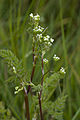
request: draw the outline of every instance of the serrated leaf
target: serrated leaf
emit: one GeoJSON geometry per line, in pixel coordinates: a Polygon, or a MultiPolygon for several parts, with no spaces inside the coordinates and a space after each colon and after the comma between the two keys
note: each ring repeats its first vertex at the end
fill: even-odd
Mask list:
{"type": "Polygon", "coordinates": [[[54,92],[57,86],[60,79],[60,74],[59,73],[55,73],[53,74],[48,78],[44,81],[43,85],[43,89],[42,96],[44,100],[48,101],[54,92]]]}
{"type": "Polygon", "coordinates": [[[17,77],[21,78],[20,79],[24,77],[25,75],[24,69],[21,61],[19,61],[19,59],[9,50],[0,50],[0,56],[5,59],[5,60],[8,64],[10,72],[11,70],[15,75],[16,73],[17,77]]]}
{"type": "Polygon", "coordinates": [[[52,116],[52,118],[55,118],[57,120],[63,120],[63,112],[65,105],[66,97],[68,97],[63,95],[59,97],[53,102],[54,101],[50,101],[44,102],[42,105],[42,107],[44,114],[45,112],[49,115],[47,116],[52,116]]]}

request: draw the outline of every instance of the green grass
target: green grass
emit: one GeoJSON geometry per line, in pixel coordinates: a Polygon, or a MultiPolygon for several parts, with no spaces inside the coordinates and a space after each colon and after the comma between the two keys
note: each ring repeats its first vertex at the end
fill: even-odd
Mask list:
{"type": "MultiPolygon", "coordinates": [[[[32,43],[32,39],[30,35],[29,35],[27,31],[29,18],[29,13],[34,12],[32,13],[37,13],[37,12],[42,16],[41,21],[42,25],[44,26],[48,26],[48,30],[47,33],[51,35],[55,40],[54,44],[50,51],[47,53],[46,57],[49,58],[50,62],[49,67],[53,70],[57,71],[63,65],[66,69],[67,73],[65,79],[61,85],[64,88],[66,88],[66,92],[68,96],[64,112],[64,120],[80,120],[80,113],[79,115],[80,109],[80,59],[80,15],[79,4],[80,4],[79,0],[72,0],[74,1],[66,0],[68,1],[62,0],[58,0],[60,1],[54,0],[48,0],[50,1],[44,0],[31,0],[33,1],[27,0],[23,1],[19,0],[12,0],[12,2],[8,0],[0,0],[0,49],[11,49],[18,57],[22,59],[24,64],[25,70],[26,72],[31,71],[32,67],[32,55],[30,52],[32,48],[31,43],[32,43]],[[52,56],[56,53],[61,57],[61,61],[55,67],[55,65],[52,60],[52,56]],[[29,57],[24,57],[27,55],[29,57]]],[[[20,94],[16,96],[14,94],[14,86],[12,83],[7,85],[5,81],[8,79],[9,74],[6,66],[0,58],[0,100],[2,100],[12,111],[14,115],[18,120],[23,119],[24,119],[23,114],[23,103],[24,99],[20,94]],[[21,100],[21,101],[18,100],[22,99],[21,100]]],[[[40,74],[40,70],[39,69],[38,74],[35,75],[34,81],[37,82],[37,78],[38,78],[40,74]]],[[[21,92],[22,96],[24,95],[21,92]]]]}

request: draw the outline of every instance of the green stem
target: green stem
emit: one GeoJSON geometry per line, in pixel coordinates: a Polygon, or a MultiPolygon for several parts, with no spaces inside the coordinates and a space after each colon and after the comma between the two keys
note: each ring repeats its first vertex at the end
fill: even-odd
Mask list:
{"type": "MultiPolygon", "coordinates": [[[[40,110],[40,114],[41,120],[43,120],[42,108],[41,101],[41,100],[42,88],[39,94],[38,92],[39,104],[40,110]]],[[[42,78],[41,85],[43,88],[43,81],[44,75],[44,71],[43,58],[43,53],[42,56],[42,78]]]]}

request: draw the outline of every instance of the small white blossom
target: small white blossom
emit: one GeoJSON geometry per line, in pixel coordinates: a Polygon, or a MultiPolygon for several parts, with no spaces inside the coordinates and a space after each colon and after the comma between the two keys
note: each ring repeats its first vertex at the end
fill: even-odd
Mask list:
{"type": "Polygon", "coordinates": [[[46,65],[48,62],[49,61],[45,58],[44,57],[43,61],[46,65]]]}
{"type": "Polygon", "coordinates": [[[31,19],[32,18],[34,17],[32,12],[30,15],[31,19]]]}
{"type": "Polygon", "coordinates": [[[66,73],[64,68],[62,67],[61,66],[60,72],[61,74],[65,74],[66,73]]]}
{"type": "Polygon", "coordinates": [[[35,32],[42,32],[42,30],[36,27],[32,30],[35,32]]]}
{"type": "Polygon", "coordinates": [[[39,26],[38,25],[39,29],[41,29],[43,32],[44,28],[40,26],[39,26]]]}
{"type": "Polygon", "coordinates": [[[40,40],[42,38],[42,34],[37,34],[37,36],[40,40]]]}
{"type": "Polygon", "coordinates": [[[49,39],[45,37],[44,36],[44,41],[48,41],[49,39]]]}
{"type": "Polygon", "coordinates": [[[35,32],[42,32],[44,28],[40,26],[36,27],[32,30],[35,32]]]}
{"type": "Polygon", "coordinates": [[[54,39],[50,38],[50,41],[53,42],[54,42],[54,39]]]}
{"type": "Polygon", "coordinates": [[[52,45],[51,42],[48,42],[48,45],[51,46],[52,45]]]}
{"type": "Polygon", "coordinates": [[[49,41],[50,36],[48,35],[46,36],[44,36],[44,41],[49,41]]]}
{"type": "Polygon", "coordinates": [[[38,14],[34,16],[34,20],[37,21],[41,20],[40,19],[40,16],[38,14]]]}
{"type": "Polygon", "coordinates": [[[49,35],[46,36],[49,40],[50,36],[49,35]]]}
{"type": "Polygon", "coordinates": [[[60,58],[56,56],[56,53],[53,57],[55,61],[58,61],[60,58]]]}
{"type": "Polygon", "coordinates": [[[13,72],[16,73],[16,69],[13,65],[13,72]]]}
{"type": "Polygon", "coordinates": [[[49,39],[46,37],[44,37],[44,41],[48,41],[49,39]]]}

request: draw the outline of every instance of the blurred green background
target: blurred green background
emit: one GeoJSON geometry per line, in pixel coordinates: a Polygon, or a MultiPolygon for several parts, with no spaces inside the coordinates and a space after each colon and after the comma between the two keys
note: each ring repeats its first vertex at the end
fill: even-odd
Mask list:
{"type": "MultiPolygon", "coordinates": [[[[41,21],[40,21],[43,26],[44,27],[48,27],[47,33],[53,38],[55,39],[54,45],[51,48],[46,57],[50,60],[50,64],[49,65],[50,69],[57,71],[62,66],[66,68],[66,74],[62,86],[66,91],[68,95],[64,112],[64,120],[80,120],[80,0],[29,0],[0,0],[0,49],[9,49],[13,51],[16,56],[20,59],[22,59],[24,64],[25,70],[27,73],[31,71],[32,67],[32,51],[31,53],[32,47],[32,39],[28,29],[29,15],[31,12],[35,14],[39,13],[41,17],[41,21]],[[55,53],[62,59],[60,61],[56,66],[53,62],[52,58],[55,53]]],[[[14,84],[10,83],[11,84],[7,84],[6,80],[8,80],[9,74],[7,66],[0,58],[0,101],[4,102],[6,106],[10,108],[13,114],[18,120],[22,120],[24,119],[23,104],[24,98],[23,93],[19,93],[18,95],[14,95],[14,84]]],[[[39,76],[40,72],[40,70],[38,70],[38,72],[35,76],[34,81],[36,81],[39,76]]]]}

